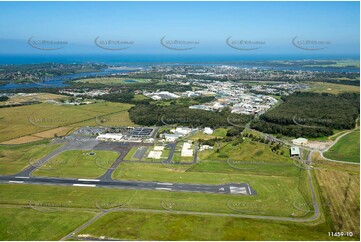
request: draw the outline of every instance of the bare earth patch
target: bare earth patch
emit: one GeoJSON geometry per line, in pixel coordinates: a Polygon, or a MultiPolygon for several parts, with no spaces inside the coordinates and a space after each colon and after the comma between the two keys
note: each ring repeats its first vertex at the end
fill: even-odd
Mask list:
{"type": "Polygon", "coordinates": [[[312,149],[314,149],[323,150],[327,148],[328,147],[334,143],[331,141],[323,141],[325,142],[319,141],[309,141],[307,145],[304,146],[311,148],[312,149]]]}
{"type": "Polygon", "coordinates": [[[75,128],[73,127],[61,127],[57,128],[41,132],[32,135],[34,136],[44,138],[53,138],[55,134],[56,135],[59,136],[63,136],[67,134],[67,133],[73,129],[75,128]]]}
{"type": "Polygon", "coordinates": [[[12,145],[21,144],[28,143],[38,141],[44,139],[40,137],[29,136],[25,136],[23,137],[22,137],[6,141],[5,141],[1,143],[0,144],[14,144],[12,145]]]}

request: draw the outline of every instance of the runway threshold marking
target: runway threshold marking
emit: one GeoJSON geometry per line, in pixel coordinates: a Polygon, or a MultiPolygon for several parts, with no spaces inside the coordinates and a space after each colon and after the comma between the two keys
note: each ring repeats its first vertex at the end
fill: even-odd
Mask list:
{"type": "Polygon", "coordinates": [[[73,186],[77,186],[88,187],[96,187],[96,185],[94,184],[73,184],[73,186]]]}
{"type": "Polygon", "coordinates": [[[173,189],[169,188],[154,188],[157,190],[168,190],[169,191],[173,189]]]}
{"type": "Polygon", "coordinates": [[[98,182],[101,180],[95,179],[78,179],[78,181],[89,181],[94,182],[98,182]]]}
{"type": "Polygon", "coordinates": [[[252,193],[250,189],[250,186],[248,184],[247,186],[249,193],[249,195],[252,195],[252,193]]]}
{"type": "Polygon", "coordinates": [[[170,183],[156,183],[159,185],[167,185],[172,186],[174,184],[170,183]]]}
{"type": "Polygon", "coordinates": [[[9,181],[9,183],[19,183],[20,184],[25,182],[23,181],[9,181]]]}

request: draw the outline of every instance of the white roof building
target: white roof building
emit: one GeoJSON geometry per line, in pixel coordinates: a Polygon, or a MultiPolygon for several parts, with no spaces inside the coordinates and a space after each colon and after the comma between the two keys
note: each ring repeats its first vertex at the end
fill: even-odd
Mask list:
{"type": "Polygon", "coordinates": [[[291,152],[291,156],[298,156],[299,158],[300,154],[300,148],[298,147],[291,147],[290,154],[291,152]]]}
{"type": "Polygon", "coordinates": [[[203,150],[213,149],[213,147],[209,145],[201,145],[199,151],[205,151],[203,150]]]}
{"type": "Polygon", "coordinates": [[[95,139],[100,140],[109,140],[118,141],[122,140],[123,136],[122,134],[116,133],[109,133],[105,134],[102,134],[96,137],[98,138],[95,139]]]}
{"type": "Polygon", "coordinates": [[[175,129],[175,133],[179,133],[185,135],[189,134],[192,130],[191,128],[185,127],[178,127],[175,129]]]}
{"type": "Polygon", "coordinates": [[[169,142],[173,142],[177,139],[182,136],[182,134],[176,133],[172,134],[163,134],[164,139],[169,142]]]}
{"type": "Polygon", "coordinates": [[[181,151],[181,156],[184,157],[192,157],[193,155],[193,149],[191,148],[192,144],[190,143],[184,143],[181,151]]]}
{"type": "Polygon", "coordinates": [[[162,158],[161,157],[162,152],[160,151],[156,151],[152,150],[154,151],[150,151],[148,155],[148,158],[158,159],[162,158]]]}
{"type": "Polygon", "coordinates": [[[155,146],[154,149],[154,151],[163,151],[164,150],[164,146],[155,146]]]}
{"type": "Polygon", "coordinates": [[[205,127],[204,129],[204,133],[209,135],[213,133],[213,129],[212,129],[209,127],[205,127]]]}
{"type": "Polygon", "coordinates": [[[308,143],[308,139],[304,138],[296,138],[298,139],[293,139],[292,142],[293,144],[298,145],[306,145],[308,143]]]}

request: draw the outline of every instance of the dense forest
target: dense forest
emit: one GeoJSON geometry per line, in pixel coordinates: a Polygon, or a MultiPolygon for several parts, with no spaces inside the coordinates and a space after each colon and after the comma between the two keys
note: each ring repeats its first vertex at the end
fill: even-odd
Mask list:
{"type": "Polygon", "coordinates": [[[359,94],[353,93],[347,93],[335,95],[324,93],[320,94],[314,93],[309,93],[297,92],[290,96],[281,97],[284,103],[260,116],[259,120],[252,122],[251,127],[266,133],[280,134],[298,137],[302,136],[307,137],[318,137],[331,135],[333,130],[352,129],[355,125],[355,121],[359,114],[359,107],[360,103],[359,94]]]}
{"type": "Polygon", "coordinates": [[[236,114],[231,114],[229,110],[225,110],[221,112],[213,112],[202,110],[189,109],[188,107],[177,105],[161,106],[153,104],[146,105],[140,104],[133,107],[129,111],[129,116],[132,121],[137,124],[147,126],[157,125],[176,124],[183,125],[191,127],[210,127],[214,128],[231,126],[230,117],[233,124],[235,123],[240,125],[245,124],[251,120],[253,116],[236,114]]]}

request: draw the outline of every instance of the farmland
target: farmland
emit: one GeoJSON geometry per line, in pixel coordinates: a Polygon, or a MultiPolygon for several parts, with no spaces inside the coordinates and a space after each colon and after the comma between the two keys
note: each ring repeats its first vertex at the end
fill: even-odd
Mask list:
{"type": "Polygon", "coordinates": [[[56,105],[44,103],[25,106],[0,109],[0,142],[7,143],[11,143],[11,140],[23,137],[27,137],[22,141],[26,142],[28,137],[32,141],[31,137],[35,137],[39,139],[56,135],[61,136],[73,128],[88,125],[92,126],[99,125],[97,122],[97,117],[106,117],[107,124],[112,125],[128,125],[132,123],[129,119],[127,110],[132,106],[128,104],[124,104],[105,102],[100,102],[92,104],[76,106],[66,105],[56,105]],[[48,132],[44,136],[44,131],[48,132]],[[63,126],[65,128],[58,129],[63,126]],[[7,125],[11,123],[13,125],[7,125]]]}
{"type": "Polygon", "coordinates": [[[360,92],[360,88],[359,86],[343,85],[342,82],[339,84],[330,83],[322,82],[308,82],[309,88],[303,91],[318,93],[324,93],[337,94],[350,92],[353,93],[358,93],[360,92]]]}
{"type": "Polygon", "coordinates": [[[316,152],[313,157],[316,163],[316,173],[321,192],[323,199],[323,203],[326,211],[329,215],[331,219],[334,232],[343,230],[350,231],[360,237],[360,222],[359,218],[360,214],[360,191],[359,166],[352,164],[333,163],[322,159],[316,152]]]}

